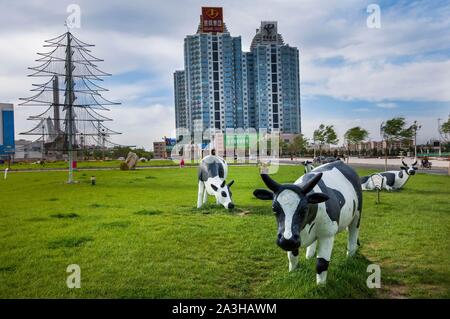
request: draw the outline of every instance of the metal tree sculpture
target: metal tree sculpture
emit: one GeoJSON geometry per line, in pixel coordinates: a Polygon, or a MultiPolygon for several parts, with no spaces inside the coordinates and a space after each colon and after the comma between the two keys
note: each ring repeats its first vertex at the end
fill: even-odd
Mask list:
{"type": "Polygon", "coordinates": [[[46,152],[54,152],[55,156],[62,158],[62,154],[67,153],[69,165],[69,172],[68,183],[73,183],[73,162],[76,151],[88,146],[104,148],[106,143],[115,144],[108,140],[109,135],[122,134],[106,128],[103,123],[112,120],[98,113],[99,110],[109,110],[104,106],[120,104],[108,100],[102,97],[101,92],[108,91],[92,81],[103,81],[102,77],[111,75],[98,69],[95,63],[104,61],[93,56],[89,48],[95,46],[78,40],[71,32],[67,32],[57,37],[46,41],[45,47],[49,47],[51,51],[46,53],[37,53],[41,57],[36,60],[41,65],[28,68],[35,72],[28,76],[35,77],[48,77],[47,81],[42,84],[33,84],[34,88],[30,91],[38,93],[28,98],[21,98],[24,102],[19,105],[26,106],[43,106],[47,107],[43,113],[27,118],[40,122],[34,128],[21,134],[26,135],[40,135],[46,152]]]}

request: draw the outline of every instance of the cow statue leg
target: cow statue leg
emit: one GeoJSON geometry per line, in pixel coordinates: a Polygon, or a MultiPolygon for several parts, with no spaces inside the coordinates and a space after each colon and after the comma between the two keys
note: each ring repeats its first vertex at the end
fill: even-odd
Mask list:
{"type": "Polygon", "coordinates": [[[197,208],[201,208],[202,206],[203,194],[207,192],[206,191],[204,183],[205,182],[199,181],[198,188],[198,195],[197,204],[197,208]]]}
{"type": "Polygon", "coordinates": [[[318,248],[317,260],[316,269],[316,280],[318,285],[326,284],[327,272],[329,263],[331,256],[334,243],[334,236],[329,237],[323,237],[319,239],[318,248]]]}
{"type": "Polygon", "coordinates": [[[355,216],[354,220],[352,222],[348,227],[348,232],[349,232],[348,236],[347,255],[349,257],[353,256],[356,252],[358,247],[359,227],[359,216],[355,216]]]}
{"type": "Polygon", "coordinates": [[[299,251],[298,249],[297,249],[293,251],[289,251],[287,252],[289,263],[289,272],[293,271],[294,270],[298,267],[299,251]]]}
{"type": "Polygon", "coordinates": [[[203,193],[203,204],[206,204],[208,199],[208,192],[206,190],[206,186],[203,193]]]}
{"type": "Polygon", "coordinates": [[[317,241],[317,240],[312,243],[312,244],[307,247],[306,252],[306,259],[310,259],[310,258],[314,257],[316,251],[317,241]]]}

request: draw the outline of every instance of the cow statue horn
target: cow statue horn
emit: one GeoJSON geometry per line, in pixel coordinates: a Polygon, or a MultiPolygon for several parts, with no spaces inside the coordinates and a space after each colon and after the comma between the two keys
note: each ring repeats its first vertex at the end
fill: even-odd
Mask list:
{"type": "Polygon", "coordinates": [[[322,173],[317,173],[319,174],[314,175],[314,177],[309,180],[301,187],[303,194],[306,194],[310,192],[316,185],[320,180],[322,177],[322,173]]]}
{"type": "Polygon", "coordinates": [[[411,165],[413,166],[417,165],[417,160],[411,165]]]}
{"type": "Polygon", "coordinates": [[[275,181],[267,174],[261,174],[261,177],[267,187],[274,192],[276,192],[280,189],[281,185],[275,181]]]}
{"type": "Polygon", "coordinates": [[[408,166],[402,159],[402,163],[405,167],[409,167],[408,166]]]}

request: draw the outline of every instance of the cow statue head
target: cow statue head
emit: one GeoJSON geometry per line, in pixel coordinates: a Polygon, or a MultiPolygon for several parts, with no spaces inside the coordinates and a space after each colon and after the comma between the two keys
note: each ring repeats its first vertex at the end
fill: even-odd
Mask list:
{"type": "Polygon", "coordinates": [[[322,173],[318,173],[300,185],[290,184],[280,184],[275,181],[266,174],[261,174],[262,179],[266,185],[271,191],[264,189],[256,189],[253,194],[259,199],[264,200],[272,200],[272,210],[274,211],[278,225],[278,230],[277,245],[283,249],[289,251],[296,249],[301,245],[300,238],[300,232],[304,227],[308,219],[310,205],[314,205],[325,201],[329,199],[328,195],[321,193],[317,193],[311,192],[322,177],[322,173]]]}
{"type": "MultiPolygon", "coordinates": [[[[209,185],[213,191],[217,203],[222,205],[226,208],[229,209],[233,209],[234,205],[232,200],[232,196],[231,187],[234,182],[234,180],[232,180],[227,184],[225,180],[221,181],[220,182],[220,178],[218,183],[211,182],[209,185]]],[[[207,185],[208,188],[208,182],[206,185],[207,185]]]]}
{"type": "Polygon", "coordinates": [[[417,166],[417,160],[410,166],[409,166],[402,160],[403,167],[402,165],[401,169],[404,170],[405,170],[406,174],[409,175],[415,175],[417,169],[416,164],[417,166]]]}

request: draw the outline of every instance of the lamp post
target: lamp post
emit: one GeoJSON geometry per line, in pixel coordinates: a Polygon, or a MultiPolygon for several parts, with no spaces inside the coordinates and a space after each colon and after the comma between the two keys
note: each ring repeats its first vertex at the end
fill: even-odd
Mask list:
{"type": "Polygon", "coordinates": [[[421,125],[418,125],[417,121],[415,120],[412,127],[413,127],[414,133],[414,148],[415,160],[417,160],[417,131],[421,129],[421,125]]]}
{"type": "Polygon", "coordinates": [[[42,125],[42,136],[41,153],[41,163],[43,162],[44,156],[44,147],[45,139],[44,141],[45,135],[45,127],[46,126],[42,125]]]}

